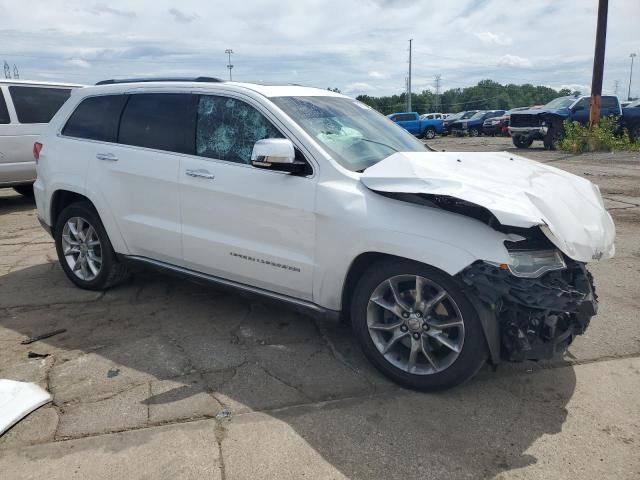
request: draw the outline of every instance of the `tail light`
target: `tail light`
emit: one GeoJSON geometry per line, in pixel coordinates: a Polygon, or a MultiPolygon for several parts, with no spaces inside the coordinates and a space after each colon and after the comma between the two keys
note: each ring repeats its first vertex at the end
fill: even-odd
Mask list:
{"type": "Polygon", "coordinates": [[[39,142],[35,142],[33,148],[33,155],[36,162],[37,165],[39,159],[41,150],[42,150],[43,144],[39,142]]]}

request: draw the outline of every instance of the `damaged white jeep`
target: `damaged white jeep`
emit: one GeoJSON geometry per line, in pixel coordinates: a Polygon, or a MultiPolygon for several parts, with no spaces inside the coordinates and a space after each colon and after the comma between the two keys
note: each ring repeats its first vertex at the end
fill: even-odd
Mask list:
{"type": "Polygon", "coordinates": [[[597,298],[585,263],[613,257],[615,229],[597,187],[587,180],[555,168],[506,153],[430,153],[415,137],[363,104],[333,92],[296,86],[263,86],[200,78],[145,81],[107,81],[99,86],[75,90],[34,147],[38,176],[34,186],[40,223],[53,234],[61,266],[71,281],[83,289],[106,289],[125,279],[136,263],[283,301],[312,314],[348,318],[367,357],[386,375],[404,386],[424,390],[446,389],[469,379],[488,361],[539,359],[562,353],[597,312],[597,298]]]}

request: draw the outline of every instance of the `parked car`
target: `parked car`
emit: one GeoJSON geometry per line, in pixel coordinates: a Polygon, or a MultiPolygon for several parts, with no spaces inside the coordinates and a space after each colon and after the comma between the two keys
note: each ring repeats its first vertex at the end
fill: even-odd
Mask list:
{"type": "Polygon", "coordinates": [[[489,118],[483,122],[482,133],[486,135],[502,135],[509,136],[508,128],[511,113],[518,111],[527,110],[536,107],[516,107],[506,112],[501,116],[489,118]]]}
{"type": "MultiPolygon", "coordinates": [[[[509,130],[515,146],[519,148],[527,148],[536,140],[542,140],[546,149],[555,149],[564,136],[564,127],[563,122],[567,120],[586,125],[589,120],[591,98],[587,96],[578,97],[570,96],[555,98],[542,108],[522,111],[511,115],[509,130]]],[[[633,138],[638,138],[640,122],[640,111],[631,107],[621,109],[617,96],[601,96],[600,118],[607,116],[614,116],[619,118],[620,131],[625,127],[633,138]]]]}
{"type": "Polygon", "coordinates": [[[420,115],[420,119],[423,120],[444,120],[445,116],[445,114],[439,113],[426,113],[428,114],[424,114],[420,115]]]}
{"type": "Polygon", "coordinates": [[[348,320],[366,356],[388,377],[407,387],[429,391],[451,387],[471,378],[487,362],[544,358],[563,351],[575,336],[584,332],[598,305],[586,263],[614,256],[614,225],[597,188],[585,178],[508,153],[435,152],[366,105],[335,92],[299,86],[267,86],[199,79],[101,85],[75,90],[34,145],[38,176],[34,185],[38,219],[54,238],[60,265],[71,282],[83,289],[104,290],[127,279],[131,265],[142,265],[280,301],[317,316],[348,320]]]}
{"type": "Polygon", "coordinates": [[[453,114],[451,114],[444,120],[443,125],[443,135],[449,135],[451,132],[451,126],[455,121],[467,119],[471,117],[476,114],[479,110],[470,110],[468,111],[464,111],[453,114]]]}
{"type": "Polygon", "coordinates": [[[436,134],[441,134],[443,130],[443,121],[440,119],[421,119],[418,113],[414,112],[404,112],[400,113],[395,113],[388,115],[388,118],[415,136],[422,138],[430,139],[434,138],[436,134]]]}
{"type": "Polygon", "coordinates": [[[490,118],[501,116],[506,112],[503,110],[483,110],[478,112],[466,119],[459,119],[450,124],[450,129],[453,134],[462,136],[467,135],[474,137],[480,135],[482,132],[484,121],[490,118]]]}
{"type": "Polygon", "coordinates": [[[33,196],[32,184],[35,180],[36,172],[32,151],[34,141],[49,121],[69,96],[71,89],[80,86],[71,84],[53,83],[6,79],[0,81],[0,188],[7,187],[12,187],[22,195],[33,196]]]}

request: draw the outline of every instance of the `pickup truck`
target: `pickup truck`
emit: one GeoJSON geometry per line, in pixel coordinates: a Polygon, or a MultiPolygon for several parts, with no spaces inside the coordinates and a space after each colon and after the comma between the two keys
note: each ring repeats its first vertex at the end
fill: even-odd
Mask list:
{"type": "MultiPolygon", "coordinates": [[[[528,148],[534,140],[542,140],[546,149],[555,149],[564,136],[564,129],[563,122],[567,120],[587,124],[589,120],[590,96],[575,97],[571,96],[556,98],[541,108],[516,112],[511,115],[509,130],[514,145],[518,148],[528,148]]],[[[622,109],[617,96],[601,96],[601,117],[614,116],[618,118],[620,134],[626,128],[633,140],[638,138],[640,122],[640,109],[631,106],[622,109]]]]}
{"type": "Polygon", "coordinates": [[[401,112],[388,115],[387,117],[414,135],[420,138],[432,139],[437,134],[442,134],[443,130],[443,119],[421,119],[419,114],[416,112],[401,112]]]}

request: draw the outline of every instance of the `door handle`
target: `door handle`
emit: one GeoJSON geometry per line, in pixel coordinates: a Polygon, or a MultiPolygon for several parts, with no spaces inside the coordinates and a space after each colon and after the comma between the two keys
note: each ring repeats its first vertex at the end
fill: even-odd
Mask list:
{"type": "Polygon", "coordinates": [[[118,159],[114,154],[110,153],[97,153],[95,157],[99,160],[108,161],[117,161],[118,159]]]}
{"type": "Polygon", "coordinates": [[[204,169],[187,169],[185,173],[189,176],[198,178],[213,179],[215,178],[215,175],[204,169]]]}

